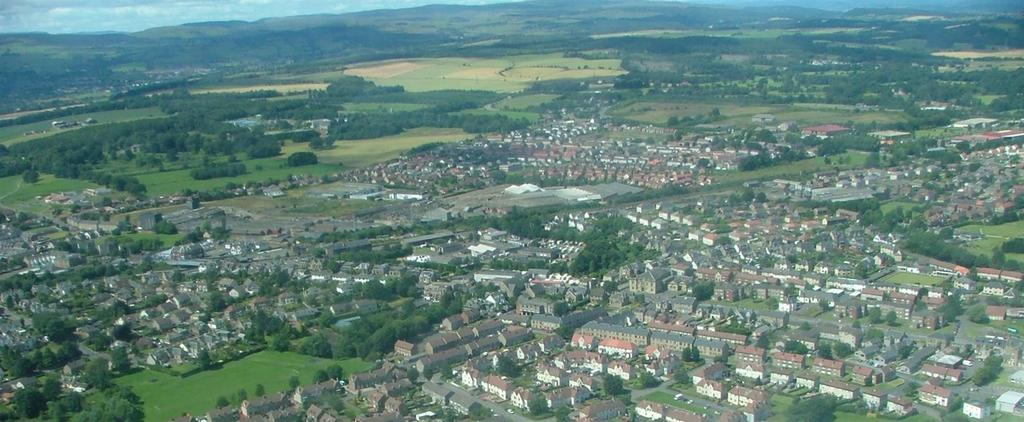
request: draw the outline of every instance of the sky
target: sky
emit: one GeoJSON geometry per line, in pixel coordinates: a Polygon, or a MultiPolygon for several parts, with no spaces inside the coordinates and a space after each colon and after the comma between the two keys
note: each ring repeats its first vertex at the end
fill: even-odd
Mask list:
{"type": "Polygon", "coordinates": [[[38,32],[61,33],[117,31],[130,32],[154,27],[206,21],[237,20],[250,21],[268,17],[289,16],[327,13],[334,14],[376,9],[404,8],[437,3],[474,5],[504,2],[510,0],[0,0],[0,32],[38,32]]]}

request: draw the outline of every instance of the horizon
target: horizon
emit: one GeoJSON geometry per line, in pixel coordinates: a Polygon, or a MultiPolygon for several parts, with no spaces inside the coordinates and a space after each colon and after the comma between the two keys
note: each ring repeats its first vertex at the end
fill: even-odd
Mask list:
{"type": "MultiPolygon", "coordinates": [[[[333,15],[376,10],[397,10],[432,5],[453,5],[476,6],[522,2],[526,0],[365,0],[341,3],[331,0],[138,0],[9,0],[0,5],[0,33],[92,34],[99,33],[133,33],[155,28],[210,22],[234,21],[255,22],[263,19],[326,14],[333,15]]],[[[729,6],[790,6],[809,7],[792,0],[666,0],[672,2],[729,6]]],[[[864,7],[878,6],[879,1],[852,2],[848,0],[832,0],[810,7],[824,10],[847,10],[862,3],[864,7]]],[[[954,0],[933,4],[915,0],[892,2],[890,7],[899,8],[928,6],[936,8],[948,7],[961,0],[954,0]]]]}

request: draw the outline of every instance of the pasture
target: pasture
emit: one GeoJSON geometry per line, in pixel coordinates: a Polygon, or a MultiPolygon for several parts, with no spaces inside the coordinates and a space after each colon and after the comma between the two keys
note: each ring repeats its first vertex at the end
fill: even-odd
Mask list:
{"type": "Polygon", "coordinates": [[[182,378],[151,370],[144,370],[115,379],[116,384],[130,387],[142,399],[147,421],[166,421],[187,413],[201,415],[216,407],[217,398],[222,396],[230,398],[243,387],[251,396],[257,384],[262,384],[268,394],[288,390],[291,376],[298,376],[302,384],[309,384],[317,370],[336,364],[342,365],[346,375],[367,370],[372,365],[359,359],[337,361],[312,357],[288,352],[263,351],[226,364],[222,368],[202,372],[182,378]]]}
{"type": "Polygon", "coordinates": [[[501,92],[513,92],[522,90],[534,82],[564,79],[579,79],[616,76],[624,73],[619,59],[601,59],[597,60],[563,56],[556,54],[511,56],[501,58],[454,58],[402,59],[356,64],[345,70],[345,74],[363,77],[381,85],[401,85],[408,91],[419,92],[450,89],[459,90],[483,90],[501,92]]]}
{"type": "Polygon", "coordinates": [[[81,128],[83,126],[63,129],[55,128],[51,122],[56,120],[73,121],[83,121],[90,118],[95,119],[98,124],[115,123],[150,118],[163,117],[167,115],[155,107],[144,108],[93,112],[70,115],[38,122],[4,127],[0,128],[0,145],[8,146],[27,141],[81,128]]]}
{"type": "Polygon", "coordinates": [[[728,171],[720,173],[716,178],[719,183],[740,183],[753,180],[801,176],[830,169],[839,170],[863,167],[867,157],[867,153],[857,152],[847,152],[830,158],[832,164],[825,163],[824,157],[817,157],[749,171],[728,171]]]}
{"type": "Polygon", "coordinates": [[[523,110],[544,104],[560,96],[553,94],[529,94],[505,98],[491,105],[493,108],[501,110],[523,110]]]}
{"type": "Polygon", "coordinates": [[[0,178],[0,204],[10,206],[32,200],[40,196],[44,196],[53,193],[79,191],[92,187],[98,187],[93,183],[81,180],[57,178],[51,175],[42,175],[37,183],[31,184],[24,182],[21,175],[0,178]]]}
{"type": "Polygon", "coordinates": [[[769,29],[730,29],[723,30],[709,29],[687,29],[683,30],[673,29],[654,29],[592,35],[591,38],[596,39],[631,37],[670,38],[699,37],[720,37],[754,39],[774,39],[786,35],[821,35],[839,33],[849,33],[862,31],[866,28],[842,27],[831,28],[769,29]]]}

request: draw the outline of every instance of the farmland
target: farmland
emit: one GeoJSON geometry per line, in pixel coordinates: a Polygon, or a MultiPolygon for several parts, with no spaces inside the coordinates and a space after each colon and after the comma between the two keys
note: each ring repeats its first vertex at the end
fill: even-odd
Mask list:
{"type": "MultiPolygon", "coordinates": [[[[0,204],[7,206],[17,205],[26,205],[37,197],[59,192],[80,191],[87,188],[98,186],[90,182],[78,180],[57,178],[49,175],[42,175],[37,183],[31,184],[24,182],[21,176],[13,176],[0,178],[0,204]]],[[[33,207],[42,207],[42,201],[33,202],[33,207]]]]}
{"type": "Polygon", "coordinates": [[[77,114],[71,115],[57,119],[0,128],[0,145],[8,146],[22,142],[76,129],[79,127],[63,129],[56,128],[51,124],[51,120],[78,121],[83,121],[90,118],[94,119],[100,124],[123,122],[147,118],[154,118],[167,116],[156,107],[134,109],[106,111],[77,114]]]}
{"type": "Polygon", "coordinates": [[[841,33],[850,33],[862,31],[864,28],[812,28],[790,29],[745,29],[741,30],[689,29],[682,30],[674,29],[655,29],[601,34],[591,35],[592,39],[601,39],[631,37],[670,38],[697,37],[717,37],[759,39],[774,39],[786,35],[817,35],[841,33]]]}
{"type": "Polygon", "coordinates": [[[1020,59],[1024,58],[1024,49],[1010,49],[1006,50],[980,51],[967,50],[951,51],[942,51],[934,52],[933,55],[952,58],[963,59],[1020,59]]]}
{"type": "Polygon", "coordinates": [[[242,388],[253,391],[257,384],[262,384],[268,393],[287,390],[290,377],[297,376],[304,385],[310,383],[315,372],[336,363],[341,365],[347,374],[363,371],[369,368],[369,364],[357,359],[334,361],[290,353],[264,351],[246,357],[240,360],[227,363],[222,368],[203,372],[182,378],[151,370],[145,370],[121,377],[115,381],[120,385],[131,386],[143,401],[147,421],[166,421],[187,412],[198,416],[215,407],[218,396],[230,397],[242,388]]]}
{"type": "Polygon", "coordinates": [[[558,96],[553,94],[531,94],[506,98],[493,104],[492,106],[497,109],[504,110],[524,110],[528,108],[538,106],[558,98],[558,96]]]}
{"type": "Polygon", "coordinates": [[[366,78],[382,85],[402,85],[407,91],[418,92],[449,89],[460,90],[483,90],[501,92],[513,92],[521,90],[535,82],[564,79],[580,79],[617,76],[623,73],[620,60],[614,59],[593,60],[549,54],[540,55],[510,56],[498,59],[482,58],[441,58],[393,60],[352,65],[345,73],[366,78]]]}
{"type": "Polygon", "coordinates": [[[846,169],[863,167],[868,154],[856,152],[848,152],[831,158],[832,164],[826,163],[824,158],[818,157],[760,169],[749,171],[731,171],[725,172],[717,179],[722,183],[737,183],[746,181],[799,175],[822,171],[830,168],[835,169],[846,169]]]}

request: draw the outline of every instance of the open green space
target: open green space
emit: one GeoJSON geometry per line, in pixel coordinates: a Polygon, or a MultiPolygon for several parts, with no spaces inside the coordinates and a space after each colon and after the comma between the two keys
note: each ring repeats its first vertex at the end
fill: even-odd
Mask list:
{"type": "Polygon", "coordinates": [[[880,210],[884,213],[889,213],[899,208],[903,213],[914,208],[920,204],[914,202],[906,201],[892,200],[884,203],[880,205],[880,210]]]}
{"type": "Polygon", "coordinates": [[[408,103],[345,103],[343,106],[344,110],[348,112],[379,112],[381,111],[390,112],[414,111],[430,107],[426,104],[408,103]]]}
{"type": "Polygon", "coordinates": [[[641,400],[649,400],[649,401],[674,407],[686,410],[700,414],[707,412],[707,409],[693,404],[686,403],[682,401],[676,400],[672,394],[662,391],[656,391],[643,397],[641,400]]]}
{"type": "Polygon", "coordinates": [[[0,144],[7,146],[80,128],[81,126],[72,128],[60,129],[53,126],[52,122],[58,120],[69,121],[83,121],[89,118],[95,119],[98,124],[124,122],[148,118],[163,117],[167,115],[155,107],[121,110],[105,111],[77,114],[47,120],[39,122],[5,127],[0,128],[0,144]]]}
{"type": "Polygon", "coordinates": [[[369,363],[356,359],[337,361],[312,357],[288,352],[263,351],[226,364],[222,368],[201,372],[185,378],[176,377],[152,370],[145,370],[118,378],[115,382],[120,385],[129,386],[142,399],[147,421],[165,421],[186,413],[201,415],[216,407],[217,398],[223,396],[229,398],[244,387],[251,395],[257,384],[263,384],[268,394],[287,390],[289,379],[297,375],[303,384],[311,383],[315,372],[336,363],[341,365],[347,374],[364,371],[372,367],[369,363]]]}
{"type": "Polygon", "coordinates": [[[541,117],[538,113],[523,111],[505,110],[501,110],[483,108],[464,110],[454,114],[486,115],[502,115],[512,119],[525,119],[531,122],[536,122],[541,117]]]}
{"type": "Polygon", "coordinates": [[[847,152],[830,158],[831,164],[826,163],[824,157],[817,157],[750,171],[744,171],[732,170],[721,173],[717,178],[720,183],[740,183],[753,180],[786,177],[794,177],[832,169],[840,170],[863,167],[867,157],[867,153],[857,152],[847,152]]]}
{"type": "Polygon", "coordinates": [[[149,232],[138,232],[136,233],[132,233],[120,235],[115,237],[115,240],[146,240],[153,239],[161,241],[164,247],[171,247],[178,241],[184,238],[184,234],[161,234],[149,232]]]}
{"type": "Polygon", "coordinates": [[[332,199],[311,198],[304,195],[304,189],[290,190],[287,196],[278,198],[271,198],[263,196],[253,196],[236,198],[207,202],[207,206],[221,206],[239,208],[259,215],[280,216],[305,216],[338,217],[350,216],[357,211],[374,206],[376,202],[364,200],[332,199]]]}
{"type": "Polygon", "coordinates": [[[853,28],[836,27],[832,28],[809,28],[789,29],[781,28],[759,29],[727,29],[723,30],[709,29],[687,29],[683,30],[673,29],[654,29],[592,35],[591,38],[595,39],[629,37],[672,38],[695,37],[699,36],[758,39],[774,39],[780,36],[800,34],[805,35],[819,35],[839,33],[849,33],[861,31],[865,28],[853,28]]]}
{"type": "MultiPolygon", "coordinates": [[[[1024,237],[1024,221],[1018,221],[997,225],[989,225],[975,224],[963,226],[957,229],[957,231],[976,234],[981,236],[980,239],[968,242],[964,245],[966,249],[972,253],[987,256],[991,256],[994,250],[1001,248],[1004,243],[1013,238],[1020,237],[1024,237]]],[[[1024,254],[1014,253],[1005,253],[1007,259],[1015,260],[1024,262],[1024,254]]]]}
{"type": "Polygon", "coordinates": [[[940,284],[947,279],[944,277],[936,276],[925,274],[917,274],[900,271],[896,271],[884,277],[882,280],[898,284],[916,285],[925,286],[932,286],[940,284]]]}
{"type": "Polygon", "coordinates": [[[527,94],[503,99],[493,104],[493,108],[504,110],[523,110],[532,107],[538,106],[548,102],[558,97],[558,95],[552,94],[527,94]]]}
{"type": "Polygon", "coordinates": [[[337,165],[321,164],[299,167],[287,167],[287,157],[282,155],[277,157],[256,159],[240,160],[247,168],[248,173],[238,176],[208,179],[204,180],[196,180],[191,177],[191,169],[184,169],[131,174],[147,187],[147,194],[154,196],[172,194],[187,188],[199,191],[209,190],[223,187],[230,183],[241,185],[246,183],[265,181],[269,179],[284,180],[290,175],[297,174],[306,174],[318,176],[339,172],[342,168],[337,165]]]}
{"type": "Polygon", "coordinates": [[[539,54],[535,55],[507,56],[500,58],[412,58],[357,64],[347,69],[344,73],[369,79],[380,85],[402,85],[407,91],[418,92],[450,89],[459,90],[483,90],[501,92],[511,92],[520,91],[535,82],[552,80],[612,77],[625,73],[619,59],[587,59],[575,57],[565,57],[560,54],[539,54]]]}
{"type": "Polygon", "coordinates": [[[0,204],[9,206],[53,193],[79,191],[92,187],[97,187],[96,184],[86,181],[71,179],[57,178],[51,175],[41,175],[39,181],[31,184],[23,181],[22,175],[0,178],[0,204]]]}

